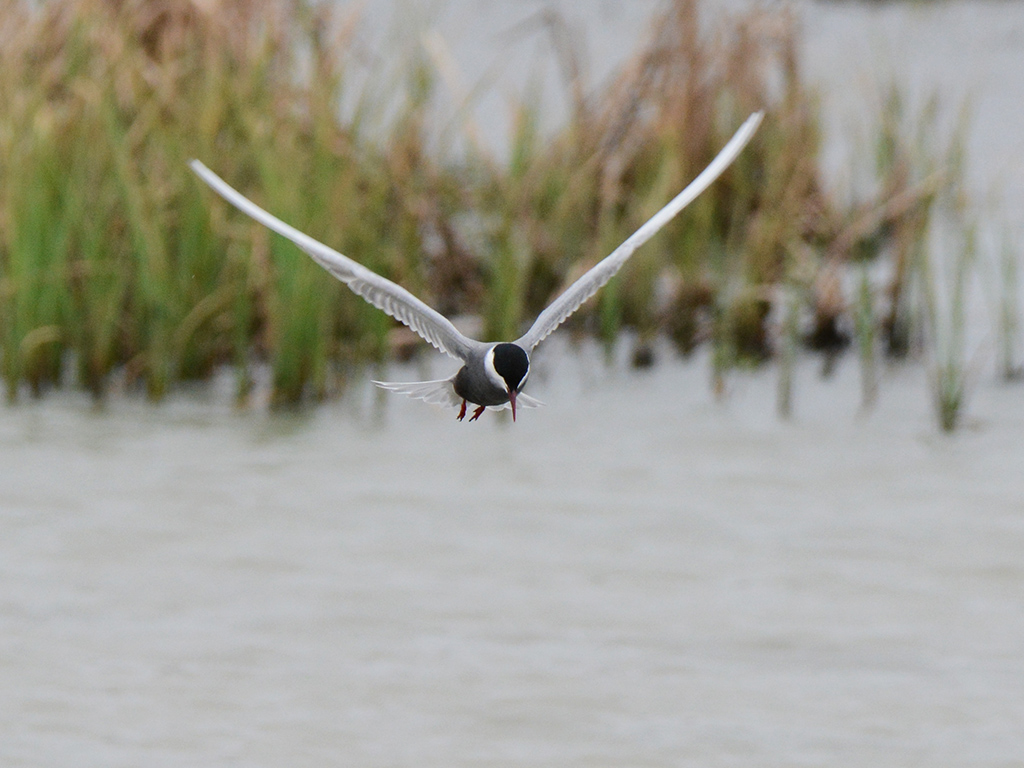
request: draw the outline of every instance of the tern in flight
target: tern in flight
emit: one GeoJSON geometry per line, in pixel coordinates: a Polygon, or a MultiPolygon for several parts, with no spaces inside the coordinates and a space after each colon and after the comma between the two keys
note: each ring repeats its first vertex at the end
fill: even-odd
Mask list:
{"type": "Polygon", "coordinates": [[[510,407],[515,421],[517,407],[535,407],[542,404],[522,391],[530,373],[530,355],[536,347],[614,276],[632,254],[716,180],[746,146],[764,116],[759,111],[749,117],[711,163],[691,183],[609,255],[573,283],[544,310],[525,334],[511,342],[479,342],[460,333],[452,322],[399,285],[383,277],[276,218],[239,193],[199,161],[191,161],[192,170],[231,205],[293,243],[363,299],[409,327],[437,349],[461,362],[463,366],[450,378],[420,382],[374,382],[377,386],[434,404],[459,407],[458,420],[465,418],[468,403],[477,406],[469,420],[476,420],[487,407],[498,410],[510,407]]]}

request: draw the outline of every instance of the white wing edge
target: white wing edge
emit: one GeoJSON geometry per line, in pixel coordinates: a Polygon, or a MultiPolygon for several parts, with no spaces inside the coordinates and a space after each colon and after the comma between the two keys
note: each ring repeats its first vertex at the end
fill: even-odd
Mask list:
{"type": "Polygon", "coordinates": [[[306,253],[331,274],[368,302],[406,325],[437,349],[463,362],[472,348],[479,344],[460,333],[449,320],[405,289],[282,221],[257,205],[236,190],[198,160],[194,159],[188,163],[197,176],[228,202],[256,221],[289,240],[306,253]]]}
{"type": "Polygon", "coordinates": [[[760,111],[750,115],[712,162],[686,187],[609,255],[572,284],[541,313],[527,332],[514,343],[530,351],[549,335],[613,277],[632,254],[697,197],[727,169],[748,143],[762,120],[764,112],[760,111]]]}

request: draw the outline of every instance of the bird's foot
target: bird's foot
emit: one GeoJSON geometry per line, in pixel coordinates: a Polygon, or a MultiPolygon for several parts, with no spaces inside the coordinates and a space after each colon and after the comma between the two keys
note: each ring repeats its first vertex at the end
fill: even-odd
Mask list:
{"type": "Polygon", "coordinates": [[[457,420],[462,421],[466,415],[467,407],[467,401],[463,400],[460,410],[457,417],[457,420]]]}
{"type": "Polygon", "coordinates": [[[473,414],[468,421],[474,421],[478,419],[485,410],[485,406],[480,406],[474,410],[473,414]]]}

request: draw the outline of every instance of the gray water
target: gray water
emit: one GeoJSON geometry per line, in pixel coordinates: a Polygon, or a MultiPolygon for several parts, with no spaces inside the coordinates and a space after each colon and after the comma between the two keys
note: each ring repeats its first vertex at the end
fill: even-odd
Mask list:
{"type": "Polygon", "coordinates": [[[1018,390],[988,384],[977,391],[974,421],[953,439],[936,436],[916,371],[897,372],[875,412],[857,416],[857,371],[850,365],[826,385],[809,366],[799,372],[801,418],[787,425],[771,414],[772,374],[737,379],[723,404],[707,394],[707,361],[667,362],[644,374],[599,364],[594,350],[573,356],[557,342],[538,363],[532,391],[549,405],[522,413],[515,426],[488,413],[480,423],[458,424],[451,413],[395,398],[382,410],[368,391],[301,417],[233,413],[223,397],[184,397],[157,408],[121,401],[98,415],[77,399],[57,398],[0,412],[0,584],[0,764],[7,766],[322,766],[1020,765],[1024,752],[1024,413],[1018,390]]]}
{"type": "MultiPolygon", "coordinates": [[[[231,409],[229,380],[156,407],[117,397],[100,413],[75,394],[0,408],[0,766],[85,766],[1017,766],[1024,765],[1024,403],[1020,387],[997,384],[986,365],[975,372],[965,428],[949,439],[936,433],[923,367],[888,369],[875,410],[860,410],[857,366],[848,358],[832,382],[822,382],[810,360],[797,371],[794,420],[782,423],[774,414],[776,371],[736,375],[719,403],[708,390],[709,360],[676,361],[663,349],[658,367],[640,373],[556,337],[540,349],[529,391],[549,404],[510,423],[489,413],[472,425],[404,397],[382,400],[363,383],[340,402],[293,417],[231,409]]],[[[969,24],[942,27],[926,11],[807,7],[809,47],[820,52],[872,37],[880,14],[903,18],[908,30],[932,29],[953,50],[969,24]],[[837,37],[840,19],[853,19],[849,37],[837,37]]],[[[430,370],[390,370],[395,379],[450,373],[444,360],[430,358],[430,370]]],[[[585,3],[601,19],[622,17],[621,4],[585,3]]],[[[1020,6],[1006,3],[1005,30],[1020,24],[1020,6]]],[[[1000,147],[1013,146],[1020,133],[1007,126],[1000,147]]],[[[498,5],[470,4],[487,21],[498,5]]]]}

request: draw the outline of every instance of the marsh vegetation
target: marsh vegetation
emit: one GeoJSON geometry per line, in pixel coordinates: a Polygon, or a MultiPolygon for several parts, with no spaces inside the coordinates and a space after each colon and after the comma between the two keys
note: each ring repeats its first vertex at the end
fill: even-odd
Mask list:
{"type": "MultiPolygon", "coordinates": [[[[239,401],[245,401],[258,366],[270,369],[274,404],[292,404],[339,394],[354,369],[410,350],[400,327],[350,294],[292,246],[224,206],[188,171],[187,160],[199,156],[236,188],[285,220],[405,286],[448,315],[478,318],[485,338],[510,338],[566,285],[628,236],[710,160],[747,114],[762,108],[768,115],[757,137],[725,176],[631,260],[619,277],[572,319],[570,330],[612,342],[629,328],[642,362],[648,341],[665,334],[682,355],[711,344],[716,392],[734,370],[777,359],[780,370],[779,411],[792,410],[792,364],[800,349],[822,355],[825,374],[847,347],[858,351],[866,405],[873,401],[879,357],[920,357],[933,368],[938,413],[959,412],[964,392],[961,289],[975,271],[973,236],[966,236],[950,302],[935,301],[933,226],[965,221],[959,139],[944,147],[929,132],[930,114],[907,115],[897,90],[880,103],[863,188],[841,196],[821,178],[821,118],[814,91],[801,80],[797,25],[786,12],[758,10],[705,19],[698,0],[668,2],[644,42],[610,80],[593,86],[561,18],[545,16],[538,34],[551,34],[571,107],[567,123],[554,132],[541,130],[537,103],[516,102],[507,152],[488,152],[468,116],[454,132],[433,107],[440,91],[460,96],[440,39],[428,35],[403,58],[399,74],[369,71],[352,52],[359,18],[330,4],[294,0],[200,4],[170,0],[70,0],[60,3],[11,2],[0,7],[0,366],[9,399],[61,385],[85,387],[101,400],[113,383],[160,398],[178,383],[206,379],[224,365],[235,370],[239,401]]],[[[998,291],[1004,371],[1016,371],[1017,306],[1012,289],[998,291]]],[[[1015,280],[1017,256],[1008,240],[1000,260],[1005,281],[1015,280]]]]}

